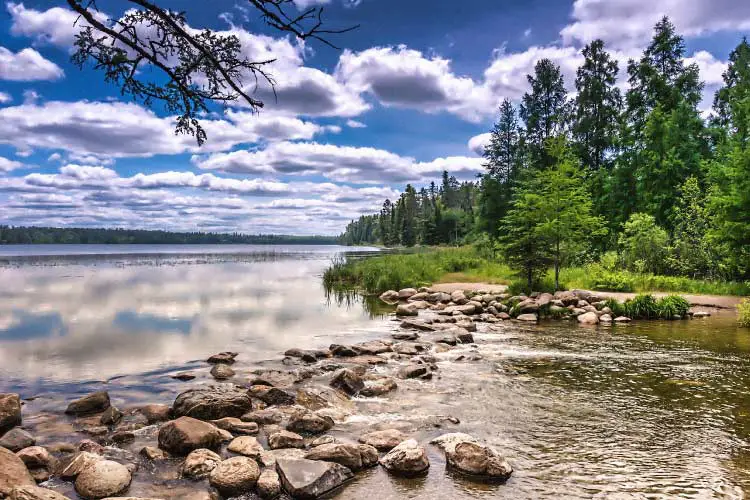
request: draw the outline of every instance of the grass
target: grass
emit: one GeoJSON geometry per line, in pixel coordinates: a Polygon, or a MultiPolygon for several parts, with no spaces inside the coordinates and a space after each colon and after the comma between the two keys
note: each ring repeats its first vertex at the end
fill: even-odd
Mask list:
{"type": "MultiPolygon", "coordinates": [[[[481,282],[510,285],[513,291],[519,278],[510,267],[498,261],[483,256],[472,247],[454,248],[423,248],[408,254],[393,254],[334,261],[324,275],[325,288],[353,288],[368,293],[379,293],[391,289],[396,290],[407,287],[417,287],[439,282],[481,282]]],[[[664,276],[607,270],[597,263],[584,266],[561,269],[560,281],[564,288],[628,292],[668,292],[710,295],[724,295],[743,296],[750,295],[750,283],[698,280],[684,277],[664,276]]],[[[542,282],[540,291],[550,291],[553,275],[552,269],[542,282]]]]}
{"type": "Polygon", "coordinates": [[[750,299],[744,299],[737,305],[738,317],[738,323],[742,326],[746,327],[750,327],[750,299]]]}

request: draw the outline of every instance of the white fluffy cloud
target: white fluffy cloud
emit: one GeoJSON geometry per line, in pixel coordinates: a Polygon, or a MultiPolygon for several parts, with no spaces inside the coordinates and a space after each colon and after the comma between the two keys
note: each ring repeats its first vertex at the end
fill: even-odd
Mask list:
{"type": "Polygon", "coordinates": [[[15,53],[4,47],[0,47],[0,80],[19,81],[56,80],[63,77],[64,73],[62,69],[54,63],[46,59],[38,52],[31,48],[25,48],[15,53]]]}
{"type": "Polygon", "coordinates": [[[473,137],[468,141],[468,149],[476,154],[476,155],[481,156],[484,154],[485,149],[489,144],[491,140],[491,133],[484,133],[473,137]]]}
{"type": "Polygon", "coordinates": [[[4,104],[12,101],[12,98],[10,94],[4,92],[0,92],[0,104],[4,104]]]}
{"type": "Polygon", "coordinates": [[[0,174],[9,172],[16,169],[22,168],[24,165],[23,163],[5,158],[0,156],[0,174]]]}
{"type": "MultiPolygon", "coordinates": [[[[82,27],[86,25],[85,21],[79,18],[78,14],[69,9],[58,7],[53,7],[43,11],[25,7],[23,3],[8,2],[6,6],[12,20],[11,31],[13,35],[33,38],[37,44],[50,44],[69,49],[73,46],[75,36],[82,27]]],[[[108,16],[99,12],[94,12],[94,16],[101,21],[105,21],[108,16]]]]}

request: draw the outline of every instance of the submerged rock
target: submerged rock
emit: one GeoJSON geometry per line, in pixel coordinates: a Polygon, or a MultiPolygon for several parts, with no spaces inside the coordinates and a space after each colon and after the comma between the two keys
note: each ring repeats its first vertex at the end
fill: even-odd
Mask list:
{"type": "Polygon", "coordinates": [[[116,495],[126,490],[129,486],[132,479],[131,473],[126,466],[114,461],[108,460],[99,460],[94,463],[82,471],[78,476],[75,482],[75,490],[82,497],[86,499],[99,499],[116,495]]]}
{"type": "Polygon", "coordinates": [[[206,478],[210,473],[222,460],[220,456],[211,450],[205,449],[196,449],[189,453],[180,467],[180,474],[184,477],[198,480],[206,478]]]}
{"type": "Polygon", "coordinates": [[[413,438],[402,442],[380,459],[380,463],[387,471],[398,475],[411,476],[425,474],[428,470],[430,465],[424,448],[417,443],[413,438]]]}
{"type": "Polygon", "coordinates": [[[359,438],[359,442],[372,446],[378,450],[383,451],[389,451],[396,447],[399,444],[407,439],[407,436],[397,429],[389,429],[385,430],[375,431],[364,435],[359,438]]]}
{"type": "Polygon", "coordinates": [[[282,458],[277,460],[277,470],[284,488],[293,498],[314,499],[342,485],[353,477],[351,470],[337,463],[302,459],[286,459],[282,458]]]}
{"type": "Polygon", "coordinates": [[[0,395],[0,434],[16,426],[21,425],[22,419],[20,396],[14,393],[5,393],[0,395]]]}
{"type": "Polygon", "coordinates": [[[182,417],[162,425],[159,431],[158,436],[159,447],[171,453],[179,455],[185,455],[196,449],[203,448],[214,449],[218,447],[222,441],[222,435],[218,428],[208,423],[189,417],[182,417]]]}
{"type": "Polygon", "coordinates": [[[105,391],[99,391],[78,399],[70,403],[65,411],[66,414],[78,416],[83,416],[101,412],[110,407],[110,399],[108,393],[105,391]]]}
{"type": "Polygon", "coordinates": [[[260,469],[255,461],[246,457],[232,457],[218,464],[211,472],[209,476],[209,483],[220,492],[223,496],[236,496],[249,491],[254,488],[260,475],[260,469]]]}
{"type": "Polygon", "coordinates": [[[172,406],[172,414],[176,417],[185,416],[203,420],[215,420],[227,417],[239,417],[252,409],[252,402],[246,391],[238,387],[227,385],[219,385],[190,389],[178,395],[172,406]]]}
{"type": "Polygon", "coordinates": [[[0,447],[0,497],[10,495],[13,489],[20,486],[35,486],[35,482],[22,460],[12,452],[4,447],[0,447]]]}

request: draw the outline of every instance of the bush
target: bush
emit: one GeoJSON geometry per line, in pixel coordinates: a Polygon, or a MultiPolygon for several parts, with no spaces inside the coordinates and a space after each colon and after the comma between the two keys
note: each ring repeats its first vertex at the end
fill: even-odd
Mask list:
{"type": "Polygon", "coordinates": [[[690,307],[689,301],[680,296],[672,295],[661,298],[657,303],[659,309],[659,313],[661,318],[670,320],[676,317],[682,318],[686,316],[690,307]]]}
{"type": "Polygon", "coordinates": [[[621,316],[625,316],[626,312],[624,307],[622,303],[615,299],[611,298],[605,301],[605,307],[608,307],[612,311],[612,315],[615,317],[621,316]]]}
{"type": "Polygon", "coordinates": [[[603,291],[632,292],[635,288],[635,281],[628,273],[607,271],[601,269],[593,274],[593,289],[603,291]]]}
{"type": "Polygon", "coordinates": [[[741,326],[746,327],[750,327],[750,299],[745,298],[737,305],[738,315],[738,322],[741,326]]]}
{"type": "Polygon", "coordinates": [[[635,298],[624,301],[623,308],[624,315],[633,319],[657,319],[660,315],[660,310],[656,300],[652,295],[639,294],[635,298]]]}
{"type": "MultiPolygon", "coordinates": [[[[508,285],[508,292],[512,295],[527,295],[533,292],[540,292],[555,293],[554,279],[550,277],[546,277],[535,281],[534,282],[530,291],[526,280],[518,280],[514,281],[508,285]]],[[[560,287],[561,290],[565,290],[565,287],[561,282],[560,287]]]]}
{"type": "Polygon", "coordinates": [[[651,215],[640,213],[635,213],[630,216],[619,239],[621,250],[622,263],[629,270],[641,273],[647,272],[657,274],[665,271],[668,252],[668,236],[666,231],[656,224],[655,218],[651,215]]]}

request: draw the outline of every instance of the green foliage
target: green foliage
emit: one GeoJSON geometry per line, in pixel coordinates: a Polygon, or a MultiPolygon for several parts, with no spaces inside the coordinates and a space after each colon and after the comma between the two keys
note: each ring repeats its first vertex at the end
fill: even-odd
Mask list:
{"type": "MultiPolygon", "coordinates": [[[[515,280],[508,285],[508,292],[512,295],[527,295],[533,292],[543,292],[552,293],[556,292],[554,280],[550,277],[541,277],[533,282],[531,287],[528,286],[528,282],[525,280],[515,280]]],[[[565,289],[564,288],[557,288],[559,289],[565,289]]]]}
{"type": "Polygon", "coordinates": [[[746,327],[750,327],[750,299],[744,299],[737,305],[738,317],[738,322],[741,326],[746,327]]]}
{"type": "Polygon", "coordinates": [[[611,298],[605,300],[605,307],[608,307],[612,311],[612,315],[614,318],[625,315],[626,311],[622,303],[615,299],[611,298]]]}
{"type": "Polygon", "coordinates": [[[624,315],[633,319],[656,319],[660,317],[660,309],[656,300],[652,295],[644,294],[640,294],[632,299],[626,300],[623,305],[623,309],[624,315]]]}
{"type": "Polygon", "coordinates": [[[658,273],[665,271],[666,264],[668,239],[666,231],[657,225],[654,217],[647,214],[637,213],[632,215],[624,227],[624,232],[620,235],[619,242],[623,264],[627,269],[641,273],[645,272],[658,273]]]}
{"type": "Polygon", "coordinates": [[[593,285],[591,288],[595,290],[602,291],[633,292],[635,289],[635,284],[634,280],[630,274],[625,272],[614,272],[601,269],[593,276],[593,285]]]}
{"type": "Polygon", "coordinates": [[[683,318],[687,315],[690,305],[686,299],[677,295],[670,295],[660,299],[657,303],[659,310],[659,314],[661,318],[670,320],[676,318],[676,317],[683,318]]]}

